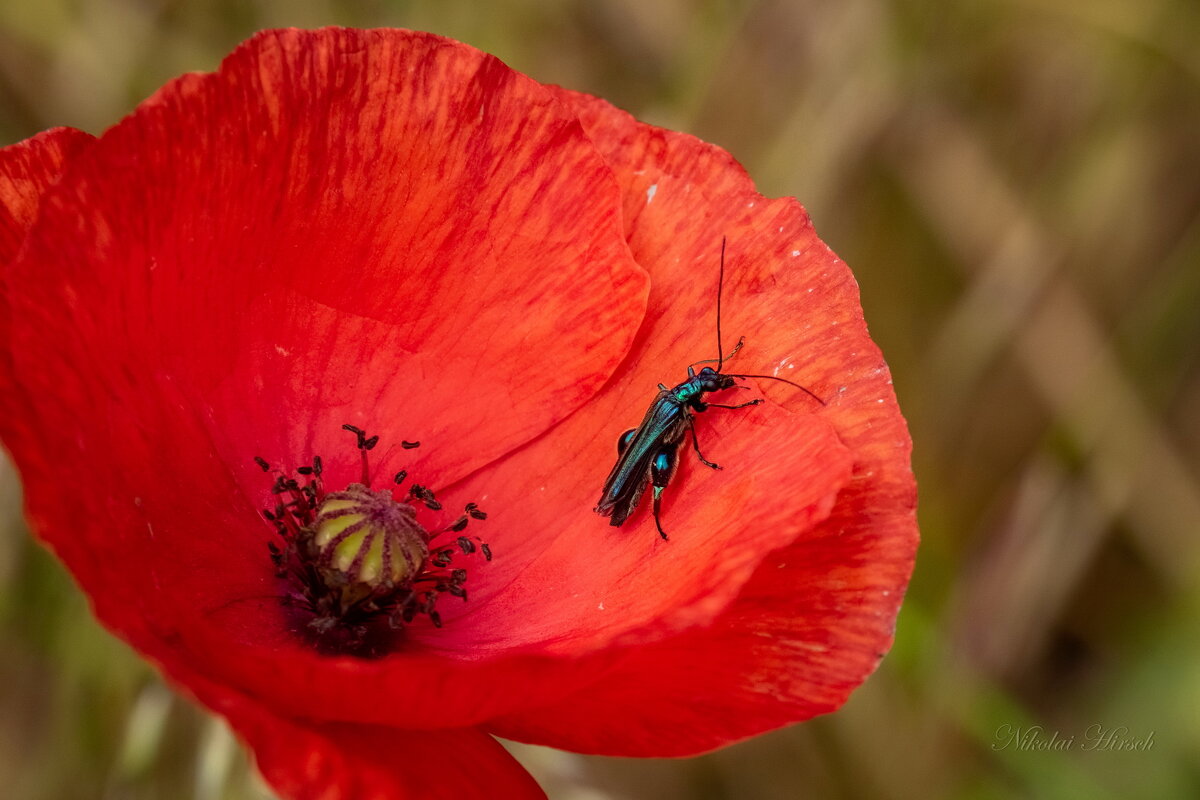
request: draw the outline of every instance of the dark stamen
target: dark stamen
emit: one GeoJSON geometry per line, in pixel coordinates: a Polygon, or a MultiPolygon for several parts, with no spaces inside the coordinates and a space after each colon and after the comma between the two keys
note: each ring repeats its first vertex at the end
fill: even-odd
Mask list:
{"type": "Polygon", "coordinates": [[[419,500],[431,510],[441,510],[442,507],[440,503],[436,501],[434,493],[426,487],[419,484],[413,484],[410,490],[410,495],[419,500]]]}
{"type": "MultiPolygon", "coordinates": [[[[360,575],[367,548],[360,549],[350,564],[337,564],[335,553],[342,544],[372,524],[360,506],[324,508],[331,494],[322,484],[322,458],[314,457],[311,464],[293,469],[301,480],[274,469],[271,490],[277,496],[274,507],[260,510],[281,538],[266,543],[275,575],[290,586],[280,593],[280,603],[307,616],[301,626],[323,651],[372,657],[386,653],[391,647],[388,631],[399,629],[424,614],[435,627],[442,627],[442,618],[435,609],[437,598],[447,593],[467,601],[467,569],[450,567],[458,555],[482,551],[490,561],[492,551],[477,537],[458,536],[446,545],[434,541],[448,532],[459,534],[473,521],[488,517],[474,502],[465,505],[463,514],[441,529],[427,529],[414,522],[416,535],[424,541],[402,555],[408,566],[403,578],[393,578],[389,572],[368,580],[360,575]],[[334,534],[317,539],[318,518],[325,523],[342,516],[363,517],[351,520],[334,534]]],[[[342,428],[354,434],[362,465],[362,483],[346,490],[350,498],[388,498],[407,508],[399,514],[410,520],[417,501],[434,511],[443,509],[431,488],[412,483],[404,500],[399,499],[399,492],[372,491],[367,453],[381,440],[348,423],[342,428]]],[[[394,564],[393,547],[400,546],[391,538],[384,538],[383,563],[394,564]]],[[[393,475],[397,487],[408,481],[407,469],[393,475]]],[[[268,462],[259,456],[253,459],[264,471],[273,472],[268,462]]],[[[401,441],[403,450],[417,448],[420,442],[401,441]]]]}

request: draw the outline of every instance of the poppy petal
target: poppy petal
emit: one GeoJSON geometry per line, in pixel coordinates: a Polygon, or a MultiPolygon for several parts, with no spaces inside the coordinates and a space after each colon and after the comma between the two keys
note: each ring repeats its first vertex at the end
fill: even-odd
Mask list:
{"type": "MultiPolygon", "coordinates": [[[[76,364],[99,360],[94,373],[116,374],[152,362],[160,370],[149,393],[169,374],[204,418],[220,458],[252,472],[256,453],[275,463],[323,454],[336,475],[336,452],[349,450],[339,425],[348,421],[384,434],[392,449],[377,454],[381,471],[400,458],[429,485],[444,485],[541,431],[585,400],[621,358],[644,307],[645,278],[621,240],[617,187],[574,119],[555,104],[549,91],[472,48],[432,36],[398,31],[266,31],[235,51],[215,74],[187,76],[167,86],[99,140],[46,210],[47,224],[20,270],[24,279],[52,273],[27,288],[25,336],[34,339],[34,327],[60,323],[56,289],[69,284],[74,300],[95,310],[79,323],[76,364]],[[400,438],[421,439],[422,451],[400,453],[400,438]],[[505,413],[479,413],[481,404],[505,413]]],[[[53,379],[36,351],[26,357],[27,371],[53,379]]],[[[356,475],[357,455],[346,452],[347,478],[356,475]]]]}
{"type": "Polygon", "coordinates": [[[76,153],[93,141],[93,137],[81,131],[69,128],[56,128],[41,133],[27,140],[0,149],[0,265],[6,266],[11,262],[34,221],[44,192],[59,179],[66,164],[76,153]]]}
{"type": "MultiPolygon", "coordinates": [[[[629,644],[656,641],[686,628],[710,622],[732,600],[766,553],[787,544],[829,514],[838,491],[849,477],[852,461],[830,426],[815,416],[790,412],[772,403],[736,411],[712,409],[695,422],[705,456],[726,467],[716,472],[700,464],[687,438],[677,446],[678,471],[663,496],[662,522],[671,539],[662,541],[653,522],[648,490],[638,513],[618,529],[592,510],[614,458],[620,418],[636,423],[643,410],[627,402],[633,396],[645,404],[645,385],[627,386],[610,384],[588,407],[588,413],[575,415],[538,442],[498,462],[496,471],[509,477],[502,485],[487,487],[485,475],[468,481],[508,506],[526,500],[522,522],[530,534],[520,550],[503,555],[522,564],[508,583],[479,586],[479,609],[464,607],[446,618],[454,641],[464,641],[466,651],[494,654],[529,648],[575,658],[619,642],[629,644]],[[556,461],[564,453],[574,454],[569,465],[556,461]],[[788,487],[785,498],[779,498],[780,487],[788,487]],[[597,419],[608,424],[597,431],[597,419]]],[[[747,401],[755,394],[727,392],[714,402],[747,401]]]]}
{"type": "Polygon", "coordinates": [[[489,796],[515,800],[546,798],[534,779],[495,739],[477,729],[418,731],[365,725],[291,722],[268,715],[234,715],[230,721],[254,751],[259,770],[280,794],[292,800],[400,800],[410,798],[441,800],[489,796]]]}
{"type": "MultiPolygon", "coordinates": [[[[743,295],[762,297],[758,305],[726,294],[727,330],[745,330],[770,343],[765,350],[786,357],[762,372],[797,379],[827,399],[816,414],[833,426],[854,457],[854,477],[839,495],[830,516],[763,560],[734,603],[710,625],[628,651],[628,658],[585,691],[538,710],[522,710],[490,726],[498,735],[570,749],[612,755],[690,755],[836,708],[867,677],[890,646],[899,605],[912,568],[916,545],[915,486],[909,464],[911,441],[896,403],[886,365],[866,331],[852,274],[817,238],[805,213],[794,201],[763,199],[729,155],[694,138],[646,126],[595,98],[563,93],[579,107],[590,134],[609,159],[625,188],[627,225],[633,250],[656,284],[676,261],[679,239],[727,237],[732,246],[754,260],[776,263],[769,281],[744,286],[743,295]],[[663,236],[664,220],[678,221],[669,235],[663,236]]],[[[783,394],[781,403],[802,405],[805,398],[783,394]]],[[[648,316],[657,312],[653,292],[648,316]]]]}
{"type": "Polygon", "coordinates": [[[736,601],[709,626],[690,630],[668,640],[634,649],[599,681],[555,704],[520,711],[489,723],[488,730],[502,737],[575,751],[615,756],[685,756],[699,754],[744,738],[837,709],[871,673],[891,645],[898,608],[911,568],[911,519],[906,516],[852,518],[854,509],[830,518],[803,541],[769,555],[736,601]]]}
{"type": "MultiPolygon", "coordinates": [[[[76,129],[56,128],[41,133],[29,139],[0,149],[0,386],[10,387],[14,385],[11,339],[10,268],[38,214],[44,194],[61,176],[68,163],[95,140],[92,136],[76,129]]],[[[30,418],[29,398],[23,393],[6,388],[0,392],[0,426],[5,427],[4,444],[10,452],[22,447],[18,442],[19,436],[29,437],[24,449],[37,450],[37,432],[8,430],[8,421],[30,418]]],[[[74,541],[66,540],[57,551],[61,558],[74,549],[74,541]]]]}
{"type": "MultiPolygon", "coordinates": [[[[25,141],[0,149],[0,383],[7,385],[11,382],[11,323],[7,284],[9,280],[8,269],[36,218],[43,193],[59,179],[67,161],[93,140],[91,136],[75,129],[58,128],[46,131],[25,141]]],[[[15,412],[9,404],[17,402],[17,392],[0,392],[0,414],[6,417],[15,412]]]]}
{"type": "Polygon", "coordinates": [[[189,663],[177,662],[167,666],[168,673],[206,706],[222,715],[254,754],[258,770],[280,795],[291,800],[403,800],[410,797],[439,800],[490,795],[517,800],[535,800],[546,797],[528,772],[492,737],[476,729],[421,731],[382,726],[327,723],[276,714],[252,700],[195,672],[189,663]]]}

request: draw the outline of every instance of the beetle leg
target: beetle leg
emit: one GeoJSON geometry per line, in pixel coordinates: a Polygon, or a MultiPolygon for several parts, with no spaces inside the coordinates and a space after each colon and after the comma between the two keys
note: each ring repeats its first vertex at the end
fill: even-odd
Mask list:
{"type": "Polygon", "coordinates": [[[661,495],[673,476],[677,465],[677,444],[671,444],[664,447],[657,452],[651,464],[650,475],[653,488],[653,503],[652,512],[658,532],[663,540],[667,540],[668,536],[663,529],[660,521],[661,495]]]}
{"type": "Polygon", "coordinates": [[[708,461],[702,454],[698,445],[698,441],[694,424],[694,416],[688,413],[687,417],[694,449],[700,461],[707,466],[713,469],[722,469],[721,465],[708,461]]]}
{"type": "Polygon", "coordinates": [[[710,403],[706,404],[709,407],[728,409],[737,409],[749,406],[757,405],[763,402],[763,398],[758,398],[747,402],[735,405],[730,405],[710,403]]]}

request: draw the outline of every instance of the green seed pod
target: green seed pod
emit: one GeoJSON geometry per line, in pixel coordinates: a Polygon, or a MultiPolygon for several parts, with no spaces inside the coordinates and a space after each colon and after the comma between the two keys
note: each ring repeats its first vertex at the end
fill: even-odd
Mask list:
{"type": "Polygon", "coordinates": [[[360,484],[351,484],[346,490],[328,494],[319,509],[313,528],[312,544],[316,551],[317,561],[326,577],[327,584],[345,586],[355,594],[362,592],[373,594],[409,584],[420,574],[429,555],[424,529],[417,523],[413,507],[397,502],[387,490],[373,491],[360,484]]]}

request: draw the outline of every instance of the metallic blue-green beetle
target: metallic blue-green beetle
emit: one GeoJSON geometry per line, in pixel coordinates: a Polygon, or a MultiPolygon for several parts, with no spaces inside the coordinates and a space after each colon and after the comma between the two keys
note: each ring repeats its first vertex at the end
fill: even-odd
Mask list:
{"type": "Polygon", "coordinates": [[[744,336],[728,355],[724,354],[721,342],[720,315],[726,241],[722,239],[717,309],[718,358],[696,362],[688,367],[688,379],[671,389],[660,383],[658,393],[638,427],[625,432],[618,440],[618,459],[608,476],[595,512],[610,518],[610,525],[621,526],[635,510],[648,483],[653,485],[653,515],[659,534],[665,541],[668,537],[660,522],[661,495],[674,474],[677,464],[677,448],[687,431],[691,432],[693,446],[700,461],[710,468],[721,469],[719,465],[705,459],[700,451],[696,436],[693,412],[702,412],[711,407],[733,409],[756,405],[762,402],[761,398],[734,405],[707,403],[702,400],[705,394],[738,386],[735,378],[759,378],[783,382],[802,390],[824,405],[823,401],[805,387],[775,376],[721,373],[721,367],[740,350],[744,342],[744,336]],[[705,366],[697,372],[695,366],[716,362],[716,369],[705,366]]]}

